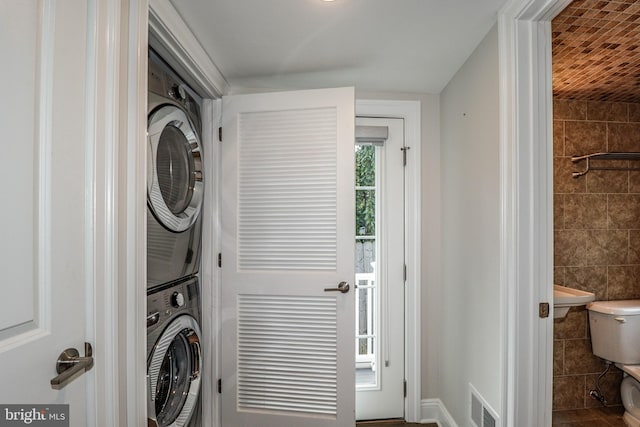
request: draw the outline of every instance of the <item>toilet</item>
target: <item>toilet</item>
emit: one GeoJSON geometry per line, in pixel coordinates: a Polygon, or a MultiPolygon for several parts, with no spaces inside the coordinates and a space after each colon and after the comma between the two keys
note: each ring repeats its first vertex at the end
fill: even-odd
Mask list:
{"type": "Polygon", "coordinates": [[[586,305],[589,312],[589,324],[591,333],[593,353],[599,357],[612,362],[626,374],[621,385],[621,396],[625,411],[623,419],[629,427],[640,427],[640,300],[621,300],[619,301],[597,301],[586,305]]]}

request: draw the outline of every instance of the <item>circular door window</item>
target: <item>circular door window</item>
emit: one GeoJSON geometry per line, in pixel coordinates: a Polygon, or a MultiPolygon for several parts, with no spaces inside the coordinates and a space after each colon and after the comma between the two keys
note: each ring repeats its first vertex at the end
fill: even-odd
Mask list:
{"type": "Polygon", "coordinates": [[[200,141],[194,128],[183,110],[173,105],[165,105],[155,111],[150,115],[148,123],[148,176],[147,180],[148,202],[155,217],[168,229],[175,232],[185,231],[194,224],[200,213],[203,193],[203,179],[200,141]]]}
{"type": "Polygon", "coordinates": [[[183,315],[171,322],[158,340],[150,358],[148,368],[148,377],[150,396],[149,414],[160,427],[182,427],[188,423],[193,413],[199,392],[200,382],[200,362],[201,358],[200,337],[200,330],[194,318],[188,315],[183,315]]]}

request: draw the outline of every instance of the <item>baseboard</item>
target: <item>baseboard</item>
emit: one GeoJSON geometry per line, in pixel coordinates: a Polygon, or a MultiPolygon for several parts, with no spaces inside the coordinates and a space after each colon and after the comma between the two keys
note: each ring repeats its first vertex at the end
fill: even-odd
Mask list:
{"type": "Polygon", "coordinates": [[[440,399],[423,399],[421,402],[421,423],[437,423],[439,427],[458,427],[448,411],[440,399]]]}

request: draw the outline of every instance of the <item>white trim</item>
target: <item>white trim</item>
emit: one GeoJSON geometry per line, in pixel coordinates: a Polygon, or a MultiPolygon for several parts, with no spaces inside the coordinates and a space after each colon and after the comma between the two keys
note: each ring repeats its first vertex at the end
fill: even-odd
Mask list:
{"type": "Polygon", "coordinates": [[[87,125],[88,150],[87,159],[87,235],[89,251],[87,270],[88,296],[88,341],[93,343],[95,364],[88,377],[89,406],[87,410],[87,425],[120,425],[137,426],[146,424],[146,327],[144,314],[146,310],[146,260],[145,252],[146,198],[146,147],[142,143],[146,134],[146,63],[148,6],[146,0],[103,2],[94,0],[89,3],[88,61],[87,65],[88,79],[87,104],[89,109],[87,125]]]}
{"type": "Polygon", "coordinates": [[[127,99],[121,99],[121,106],[126,102],[126,106],[121,114],[122,119],[127,118],[126,137],[121,138],[120,149],[120,160],[126,169],[126,178],[120,184],[121,193],[120,198],[125,207],[122,222],[126,230],[124,240],[121,244],[122,253],[120,257],[122,282],[119,303],[127,312],[123,321],[125,333],[121,340],[126,350],[126,381],[121,385],[121,389],[126,389],[126,399],[121,399],[121,424],[133,427],[145,425],[147,416],[146,359],[147,344],[146,335],[146,175],[147,158],[146,145],[140,142],[146,140],[147,122],[147,72],[148,0],[129,0],[129,39],[122,43],[127,45],[127,99]]]}
{"type": "Polygon", "coordinates": [[[120,78],[120,28],[121,6],[119,2],[102,2],[96,0],[89,2],[88,48],[87,61],[88,83],[87,100],[88,110],[87,137],[88,141],[86,190],[87,198],[86,213],[87,245],[89,254],[86,267],[88,290],[87,294],[88,322],[87,340],[93,343],[94,358],[103,363],[97,363],[88,378],[88,391],[90,396],[87,411],[87,425],[118,425],[120,383],[119,385],[118,294],[117,286],[119,273],[118,266],[118,137],[120,106],[119,92],[120,78]]]}
{"type": "Polygon", "coordinates": [[[504,425],[530,426],[534,427],[551,425],[553,323],[551,318],[538,319],[537,302],[552,302],[553,266],[552,178],[551,93],[551,45],[550,22],[554,14],[568,4],[571,0],[510,0],[499,13],[499,30],[500,40],[501,170],[502,225],[501,236],[501,278],[502,336],[507,348],[503,391],[504,425]]]}
{"type": "Polygon", "coordinates": [[[192,85],[202,98],[217,98],[227,93],[229,86],[225,78],[197,40],[185,22],[180,16],[169,0],[149,0],[149,30],[151,39],[157,39],[163,52],[159,52],[176,70],[180,74],[192,85]]]}
{"type": "Polygon", "coordinates": [[[202,402],[214,402],[212,405],[202,405],[202,424],[206,426],[218,426],[220,422],[220,396],[217,392],[217,380],[220,376],[219,367],[219,355],[220,347],[216,338],[220,336],[220,308],[219,297],[220,287],[219,270],[215,262],[220,251],[220,239],[218,195],[220,147],[216,137],[219,119],[220,100],[203,100],[202,117],[206,118],[203,122],[203,159],[205,174],[205,188],[202,217],[212,219],[203,222],[203,230],[201,276],[201,295],[202,307],[209,308],[202,311],[201,327],[203,331],[212,331],[202,336],[203,352],[203,381],[201,385],[201,392],[202,402]]]}
{"type": "Polygon", "coordinates": [[[515,305],[517,297],[514,287],[515,279],[515,228],[514,223],[516,214],[512,205],[512,191],[511,186],[514,181],[512,161],[512,126],[510,115],[513,109],[513,96],[511,86],[515,75],[513,60],[508,55],[511,49],[513,30],[509,25],[509,19],[505,17],[506,11],[499,16],[498,25],[499,39],[500,123],[500,160],[501,204],[500,269],[500,300],[501,314],[500,321],[504,352],[503,356],[503,374],[502,401],[503,415],[506,425],[513,425],[516,411],[514,406],[516,399],[515,393],[516,375],[516,316],[517,310],[515,305]]]}
{"type": "Polygon", "coordinates": [[[417,422],[421,416],[420,402],[421,396],[421,289],[421,248],[420,244],[421,228],[421,171],[420,167],[421,153],[421,105],[419,101],[365,100],[356,100],[356,115],[371,117],[404,118],[405,122],[405,139],[411,148],[408,154],[405,179],[406,185],[405,189],[407,197],[406,216],[406,230],[410,230],[406,236],[406,258],[407,268],[405,320],[405,377],[407,381],[407,395],[405,401],[405,419],[409,422],[417,422]]]}
{"type": "Polygon", "coordinates": [[[421,416],[420,417],[420,423],[437,423],[439,427],[457,427],[457,425],[441,400],[436,398],[437,399],[423,399],[420,403],[421,416]]]}
{"type": "MultiPolygon", "coordinates": [[[[221,269],[217,267],[217,255],[221,251],[221,208],[220,203],[221,161],[221,146],[215,134],[222,121],[222,99],[212,100],[212,114],[213,118],[212,127],[214,134],[211,153],[213,158],[209,164],[215,168],[214,173],[209,175],[214,184],[209,184],[212,194],[210,198],[212,219],[211,223],[212,241],[212,253],[216,256],[208,261],[213,265],[211,277],[211,297],[209,301],[212,308],[211,335],[204,339],[211,338],[213,351],[211,355],[212,359],[211,368],[214,374],[212,379],[216,380],[222,377],[221,364],[221,346],[219,342],[222,327],[221,308],[221,269]]],[[[221,405],[221,395],[217,393],[217,385],[214,381],[212,392],[216,396],[209,401],[215,402],[211,415],[211,419],[206,418],[207,413],[203,413],[203,425],[220,426],[222,414],[221,405]]]]}

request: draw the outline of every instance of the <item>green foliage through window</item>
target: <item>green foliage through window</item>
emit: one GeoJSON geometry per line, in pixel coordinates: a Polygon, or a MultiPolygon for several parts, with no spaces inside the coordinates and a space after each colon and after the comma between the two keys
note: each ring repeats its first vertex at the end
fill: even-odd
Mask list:
{"type": "Polygon", "coordinates": [[[375,146],[356,146],[356,186],[364,186],[375,187],[375,146]]]}
{"type": "MultiPolygon", "coordinates": [[[[356,227],[355,234],[361,236],[370,236],[375,235],[375,190],[365,189],[358,189],[356,192],[356,227]]],[[[355,159],[356,157],[356,187],[375,187],[375,146],[356,146],[355,159]]]]}

